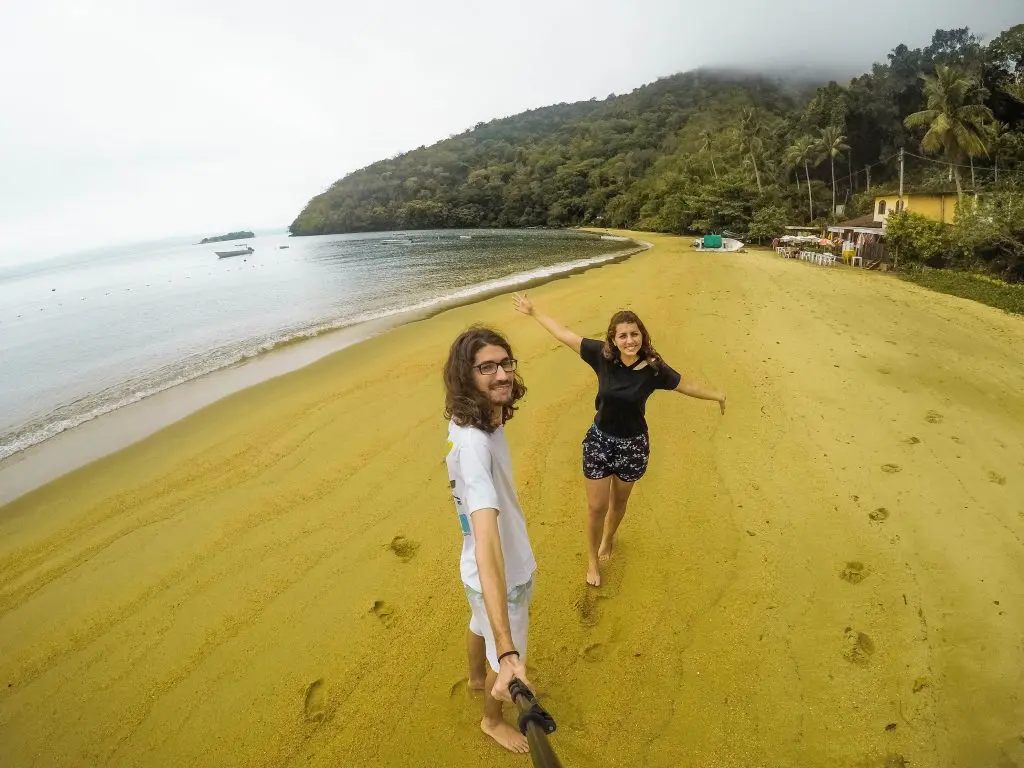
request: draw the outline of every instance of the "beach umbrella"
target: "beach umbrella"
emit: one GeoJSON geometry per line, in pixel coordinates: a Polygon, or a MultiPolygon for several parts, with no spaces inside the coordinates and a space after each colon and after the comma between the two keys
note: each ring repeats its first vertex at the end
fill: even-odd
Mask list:
{"type": "Polygon", "coordinates": [[[531,691],[515,677],[509,685],[509,692],[520,713],[518,725],[520,730],[527,738],[529,744],[532,763],[537,768],[561,768],[561,763],[548,742],[546,735],[556,731],[556,723],[549,713],[539,704],[531,691]]]}

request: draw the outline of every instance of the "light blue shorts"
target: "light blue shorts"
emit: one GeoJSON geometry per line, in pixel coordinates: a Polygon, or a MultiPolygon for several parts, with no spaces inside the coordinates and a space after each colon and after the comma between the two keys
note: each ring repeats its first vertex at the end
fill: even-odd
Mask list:
{"type": "MultiPolygon", "coordinates": [[[[507,605],[510,629],[514,645],[523,664],[526,663],[529,620],[529,608],[532,597],[534,584],[532,576],[527,583],[513,587],[507,594],[507,605]]],[[[485,606],[483,594],[464,584],[465,589],[472,613],[469,626],[471,632],[484,638],[488,663],[496,673],[499,668],[495,640],[485,606]]]]}

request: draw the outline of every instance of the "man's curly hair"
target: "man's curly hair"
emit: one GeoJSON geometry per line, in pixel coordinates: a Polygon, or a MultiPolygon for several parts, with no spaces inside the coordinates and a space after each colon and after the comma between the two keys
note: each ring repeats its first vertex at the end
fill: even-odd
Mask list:
{"type": "MultiPolygon", "coordinates": [[[[485,393],[479,390],[474,382],[473,369],[477,352],[486,345],[494,345],[503,348],[510,358],[514,357],[511,346],[503,336],[492,329],[480,326],[473,326],[458,336],[453,343],[443,370],[443,377],[445,388],[445,401],[444,418],[454,420],[459,426],[471,426],[491,434],[500,424],[492,424],[492,404],[485,393]]],[[[514,404],[524,397],[527,389],[516,371],[512,377],[512,400],[502,408],[502,424],[512,418],[516,408],[514,404]]]]}

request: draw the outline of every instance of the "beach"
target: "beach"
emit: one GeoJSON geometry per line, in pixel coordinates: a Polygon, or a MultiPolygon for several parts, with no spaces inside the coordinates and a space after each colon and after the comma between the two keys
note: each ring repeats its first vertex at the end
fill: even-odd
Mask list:
{"type": "Polygon", "coordinates": [[[677,371],[728,392],[728,409],[662,391],[649,402],[652,465],[635,490],[602,588],[586,588],[580,443],[593,414],[593,372],[499,295],[408,324],[220,400],[136,443],[0,507],[0,765],[436,766],[529,765],[528,758],[507,754],[479,731],[480,702],[466,691],[465,632],[469,614],[457,571],[461,541],[444,463],[446,434],[440,371],[452,338],[472,322],[488,323],[508,334],[529,392],[506,430],[538,565],[528,666],[539,697],[559,724],[551,741],[566,766],[1024,766],[1024,319],[875,273],[785,261],[770,252],[694,253],[687,238],[619,232],[653,243],[645,253],[530,289],[535,304],[581,334],[600,338],[613,311],[630,306],[644,320],[660,353],[677,371]]]}

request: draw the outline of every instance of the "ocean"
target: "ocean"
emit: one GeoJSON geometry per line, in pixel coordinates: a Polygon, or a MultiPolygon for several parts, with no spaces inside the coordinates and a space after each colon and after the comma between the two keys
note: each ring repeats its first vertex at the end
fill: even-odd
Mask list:
{"type": "Polygon", "coordinates": [[[284,233],[245,240],[255,250],[252,254],[219,259],[214,251],[231,250],[232,242],[202,245],[173,241],[105,249],[0,268],[0,460],[101,415],[190,380],[250,360],[280,346],[377,319],[471,300],[477,296],[608,260],[636,249],[636,243],[582,232],[551,230],[444,230],[290,238],[284,233]]]}

